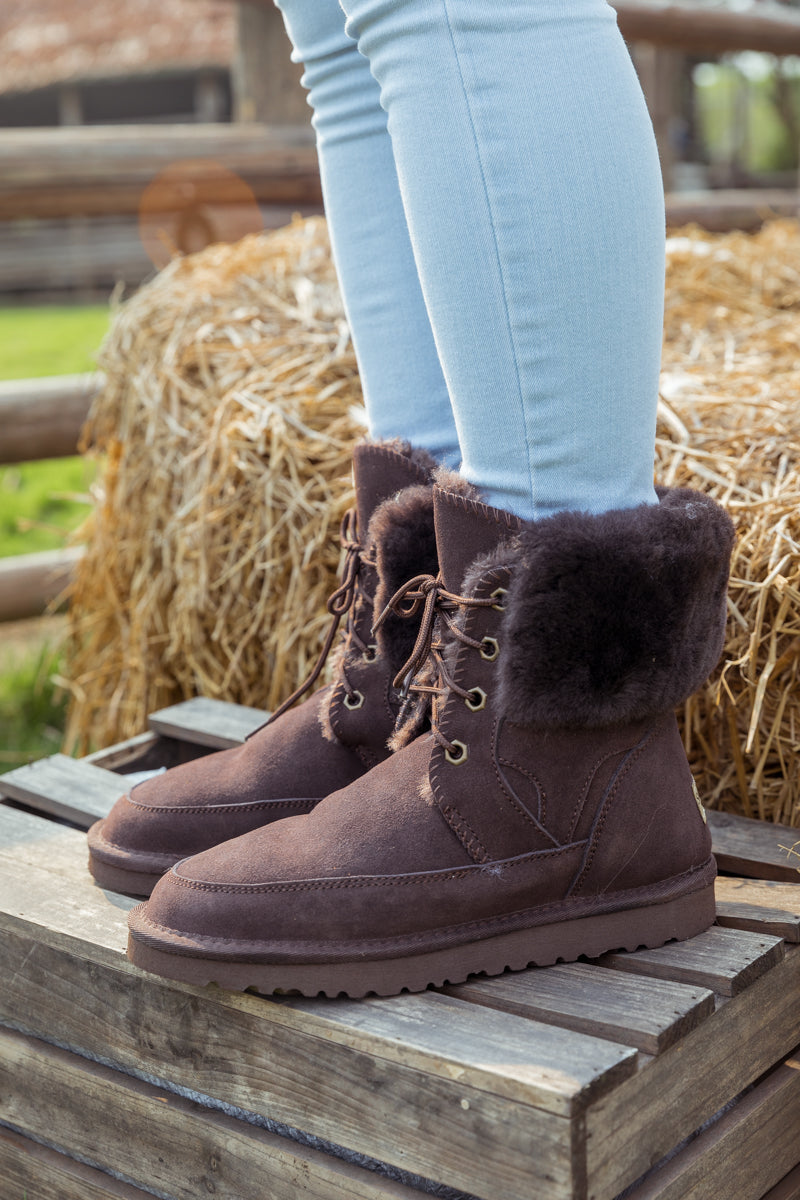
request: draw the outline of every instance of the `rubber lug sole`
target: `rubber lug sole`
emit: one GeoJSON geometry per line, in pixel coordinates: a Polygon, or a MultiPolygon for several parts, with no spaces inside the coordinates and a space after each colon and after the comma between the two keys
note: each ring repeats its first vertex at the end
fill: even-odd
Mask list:
{"type": "Polygon", "coordinates": [[[564,921],[500,935],[461,946],[402,958],[323,964],[281,964],[214,960],[156,949],[138,940],[132,932],[129,937],[128,958],[137,966],[167,978],[198,985],[213,983],[231,990],[251,990],[267,995],[277,992],[297,992],[308,997],[319,995],[358,998],[371,994],[386,996],[464,982],[470,974],[498,975],[507,970],[520,970],[530,966],[546,966],[583,957],[594,958],[611,951],[655,948],[673,940],[684,940],[703,932],[715,921],[714,884],[702,890],[656,905],[564,921]]]}

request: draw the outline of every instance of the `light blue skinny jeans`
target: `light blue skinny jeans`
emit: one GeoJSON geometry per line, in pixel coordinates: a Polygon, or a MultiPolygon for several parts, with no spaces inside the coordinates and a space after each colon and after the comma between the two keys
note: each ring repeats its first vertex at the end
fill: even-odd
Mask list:
{"type": "Polygon", "coordinates": [[[566,509],[595,512],[653,502],[654,438],[663,317],[665,234],[662,182],[652,127],[634,69],[607,0],[277,0],[309,90],[333,251],[364,390],[370,434],[375,438],[402,437],[459,469],[491,503],[533,520],[566,509]]]}

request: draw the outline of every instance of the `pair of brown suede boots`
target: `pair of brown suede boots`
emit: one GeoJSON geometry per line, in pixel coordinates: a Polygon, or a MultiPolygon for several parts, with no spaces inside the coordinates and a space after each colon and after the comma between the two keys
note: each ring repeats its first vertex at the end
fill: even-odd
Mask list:
{"type": "Polygon", "coordinates": [[[565,512],[530,525],[485,504],[456,476],[433,477],[434,464],[424,454],[395,445],[362,445],[355,450],[356,535],[348,539],[345,576],[331,608],[349,616],[335,683],[269,722],[241,746],[188,763],[134,788],[89,834],[91,871],[102,886],[151,898],[131,911],[129,955],[136,964],[167,977],[240,989],[385,995],[502,971],[692,936],[714,921],[714,860],[702,810],[672,710],[706,679],[721,653],[733,525],[708,497],[686,490],[665,490],[656,505],[595,515],[565,512]]]}

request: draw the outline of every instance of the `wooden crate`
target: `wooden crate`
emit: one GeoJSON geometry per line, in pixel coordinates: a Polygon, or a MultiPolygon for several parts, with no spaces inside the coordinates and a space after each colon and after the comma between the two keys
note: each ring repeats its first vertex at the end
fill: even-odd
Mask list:
{"type": "Polygon", "coordinates": [[[87,871],[84,827],[108,809],[122,789],[119,773],[175,763],[242,740],[264,714],[200,699],[153,715],[150,733],[83,761],[55,756],[0,778],[0,915],[0,1200],[140,1199],[148,1192],[183,1200],[210,1194],[235,1200],[411,1198],[422,1191],[503,1200],[630,1200],[791,1200],[800,1194],[800,933],[800,879],[787,852],[793,831],[711,815],[720,865],[738,873],[718,881],[719,925],[683,944],[486,979],[413,996],[359,1001],[261,997],[169,982],[136,969],[125,959],[126,913],[134,901],[96,888],[87,871]]]}

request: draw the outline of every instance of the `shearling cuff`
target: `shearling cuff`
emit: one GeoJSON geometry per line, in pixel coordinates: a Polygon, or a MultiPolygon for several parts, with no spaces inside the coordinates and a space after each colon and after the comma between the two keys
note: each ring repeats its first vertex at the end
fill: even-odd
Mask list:
{"type": "Polygon", "coordinates": [[[709,497],[687,489],[663,489],[659,504],[595,515],[567,511],[525,527],[512,554],[502,555],[504,562],[516,559],[503,627],[500,698],[508,719],[542,728],[603,726],[640,719],[676,707],[704,682],[719,660],[724,639],[727,582],[734,532],[730,517],[709,497]]]}
{"type": "MultiPolygon", "coordinates": [[[[375,616],[379,615],[397,590],[415,576],[422,574],[437,575],[438,562],[434,524],[432,487],[420,485],[407,488],[383,503],[375,510],[369,525],[367,542],[375,548],[379,581],[375,596],[375,616]]],[[[419,624],[390,612],[375,635],[381,651],[398,672],[412,652],[419,624]]]]}

